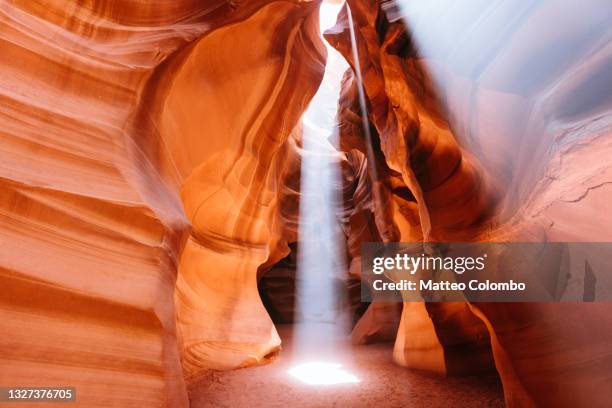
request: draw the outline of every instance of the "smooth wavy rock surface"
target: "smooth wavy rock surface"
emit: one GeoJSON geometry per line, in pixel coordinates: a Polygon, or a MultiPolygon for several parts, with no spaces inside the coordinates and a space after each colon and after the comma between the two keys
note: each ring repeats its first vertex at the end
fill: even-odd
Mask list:
{"type": "Polygon", "coordinates": [[[183,183],[181,197],[194,230],[181,257],[176,293],[178,320],[184,369],[188,378],[207,368],[224,369],[241,367],[261,362],[280,349],[280,338],[261,301],[257,287],[257,271],[262,264],[278,261],[289,253],[282,227],[277,201],[282,185],[279,177],[284,169],[287,150],[284,145],[300,118],[322,77],[325,53],[318,31],[317,3],[273,2],[240,23],[220,29],[198,41],[183,58],[182,65],[172,75],[172,89],[163,97],[163,109],[155,124],[177,163],[191,171],[183,183]]]}
{"type": "MultiPolygon", "coordinates": [[[[382,239],[411,241],[423,239],[437,241],[611,241],[612,233],[604,203],[612,196],[609,160],[612,130],[611,35],[612,7],[606,2],[544,1],[480,2],[470,3],[398,1],[394,2],[362,2],[350,1],[370,121],[374,135],[374,153],[382,199],[372,201],[382,239]]],[[[508,406],[575,406],[589,402],[602,407],[611,397],[605,385],[612,379],[611,320],[602,314],[606,304],[481,304],[405,304],[393,355],[399,364],[449,374],[484,367],[492,357],[503,382],[508,406]]],[[[347,73],[339,108],[342,150],[367,153],[354,74],[347,73]]],[[[355,68],[351,46],[348,16],[343,10],[336,26],[324,35],[355,68]]],[[[376,329],[376,325],[366,319],[358,324],[360,332],[376,329]]]]}
{"type": "MultiPolygon", "coordinates": [[[[0,322],[0,386],[74,386],[81,406],[187,407],[186,384],[212,369],[231,369],[267,362],[280,348],[280,339],[258,292],[258,280],[272,269],[267,278],[291,275],[298,237],[301,157],[304,153],[300,119],[323,77],[327,53],[319,34],[318,0],[184,0],[128,1],[0,0],[0,322]]],[[[612,156],[612,8],[608,0],[418,1],[349,1],[373,140],[369,147],[364,134],[355,72],[349,68],[344,77],[338,109],[340,151],[332,154],[340,167],[342,203],[337,213],[346,239],[347,270],[340,283],[353,290],[360,273],[360,244],[371,241],[611,241],[612,156]]],[[[501,378],[508,407],[606,405],[612,398],[612,323],[607,304],[444,304],[372,304],[353,328],[352,342],[360,344],[396,338],[393,358],[401,365],[449,375],[496,369],[501,378]]],[[[325,36],[355,69],[346,7],[325,36]]],[[[286,317],[294,312],[289,287],[267,301],[286,317]]]]}
{"type": "Polygon", "coordinates": [[[280,346],[277,334],[257,294],[257,268],[268,259],[287,255],[274,223],[277,172],[284,143],[321,79],[325,57],[317,26],[317,3],[293,1],[171,1],[141,2],[119,1],[68,2],[0,1],[0,265],[2,334],[0,338],[0,383],[4,386],[76,386],[82,406],[187,406],[183,376],[211,367],[235,367],[255,363],[280,346]]]}

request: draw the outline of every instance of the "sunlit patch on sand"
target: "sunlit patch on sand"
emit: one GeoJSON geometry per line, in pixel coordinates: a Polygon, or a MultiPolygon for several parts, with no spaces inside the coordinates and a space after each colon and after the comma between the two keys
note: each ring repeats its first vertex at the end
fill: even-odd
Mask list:
{"type": "Polygon", "coordinates": [[[295,378],[303,383],[310,385],[330,385],[341,384],[358,383],[361,381],[355,375],[349,372],[339,363],[323,362],[311,362],[298,365],[288,370],[288,373],[295,378]]]}

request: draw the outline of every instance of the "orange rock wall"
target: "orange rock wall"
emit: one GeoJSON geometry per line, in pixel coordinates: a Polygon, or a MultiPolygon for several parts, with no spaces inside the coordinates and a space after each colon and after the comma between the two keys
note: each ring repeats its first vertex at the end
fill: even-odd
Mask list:
{"type": "Polygon", "coordinates": [[[253,1],[238,5],[228,1],[47,1],[0,2],[0,283],[0,315],[4,326],[0,338],[0,383],[4,386],[76,386],[80,406],[187,406],[180,353],[188,374],[206,367],[233,367],[255,362],[278,347],[278,338],[256,294],[256,274],[259,264],[284,252],[274,228],[275,176],[282,158],[278,152],[322,77],[324,56],[316,27],[315,2],[253,1]],[[222,296],[217,284],[229,293],[239,285],[240,302],[222,296]],[[180,266],[175,308],[175,285],[180,266]]]}
{"type": "MultiPolygon", "coordinates": [[[[372,202],[383,240],[486,241],[610,241],[612,233],[606,222],[610,216],[603,203],[611,197],[610,185],[611,105],[603,90],[611,90],[604,73],[610,70],[609,24],[603,23],[610,10],[601,3],[582,8],[578,3],[517,2],[514,8],[503,2],[493,2],[485,8],[472,4],[361,2],[349,0],[353,15],[374,143],[380,200],[372,202]],[[549,24],[559,18],[565,24],[549,24]],[[497,22],[506,21],[502,30],[497,22]]],[[[608,304],[405,304],[393,355],[399,364],[449,374],[485,368],[491,364],[491,353],[503,383],[508,406],[580,406],[588,402],[603,407],[611,396],[605,384],[612,379],[611,319],[603,314],[608,304]]],[[[354,75],[348,73],[339,107],[343,149],[366,152],[354,75]]],[[[346,11],[326,37],[353,65],[346,11]]],[[[367,313],[357,327],[361,333],[377,329],[367,313]]]]}
{"type": "MultiPolygon", "coordinates": [[[[296,241],[300,143],[299,119],[324,74],[325,50],[318,36],[317,2],[292,0],[215,1],[159,0],[150,3],[126,1],[0,1],[0,319],[0,383],[4,386],[75,385],[80,406],[188,406],[184,383],[210,369],[236,368],[263,362],[279,349],[280,340],[257,292],[257,277],[289,253],[287,243],[296,241]]],[[[354,75],[347,71],[339,107],[344,206],[341,210],[352,277],[359,276],[359,244],[365,241],[474,240],[605,241],[612,239],[609,210],[612,148],[608,74],[611,51],[604,1],[583,7],[564,2],[518,2],[512,10],[497,1],[480,10],[474,4],[409,10],[407,23],[398,18],[398,8],[390,3],[351,1],[369,111],[378,180],[370,181],[354,75]],[[432,31],[439,48],[425,42],[432,31]]],[[[399,364],[446,374],[463,373],[494,366],[501,376],[508,406],[604,404],[610,400],[612,325],[606,305],[424,304],[404,304],[393,357],[399,364]]],[[[371,306],[354,328],[353,342],[362,343],[393,337],[399,309],[391,304],[371,306]]],[[[326,37],[353,65],[346,10],[326,37]]]]}
{"type": "Polygon", "coordinates": [[[275,1],[240,23],[219,30],[199,41],[184,58],[182,65],[173,75],[173,88],[165,97],[158,124],[163,141],[176,147],[175,159],[179,168],[194,164],[181,189],[181,196],[193,229],[181,259],[177,284],[176,299],[184,369],[188,377],[209,368],[224,369],[248,366],[262,361],[280,349],[280,338],[260,299],[257,287],[257,272],[261,264],[277,262],[289,252],[278,207],[287,150],[284,145],[300,118],[322,77],[325,51],[319,38],[317,3],[298,4],[275,1]]]}

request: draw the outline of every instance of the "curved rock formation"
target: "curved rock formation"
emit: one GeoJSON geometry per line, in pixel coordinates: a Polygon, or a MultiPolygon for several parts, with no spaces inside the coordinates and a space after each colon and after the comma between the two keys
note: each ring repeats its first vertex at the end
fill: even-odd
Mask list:
{"type": "Polygon", "coordinates": [[[325,55],[317,27],[317,2],[259,1],[238,4],[228,1],[160,1],[153,5],[121,1],[97,1],[68,7],[64,2],[13,2],[0,4],[1,110],[0,186],[2,190],[0,277],[4,290],[0,301],[5,333],[0,346],[0,384],[30,386],[73,385],[79,390],[79,402],[86,406],[187,406],[187,401],[178,354],[175,316],[178,312],[179,341],[185,373],[189,376],[204,368],[235,367],[257,362],[279,346],[278,336],[257,294],[257,268],[268,260],[281,259],[288,251],[276,224],[277,175],[282,167],[282,147],[321,79],[325,55]],[[179,253],[181,257],[176,292],[175,287],[179,253]]]}
{"type": "MultiPolygon", "coordinates": [[[[380,141],[376,165],[381,180],[375,180],[386,202],[374,202],[374,211],[382,221],[378,224],[394,225],[392,236],[381,232],[385,240],[407,242],[424,239],[446,241],[474,239],[483,228],[494,207],[492,196],[474,158],[460,148],[440,107],[432,86],[401,21],[389,22],[376,3],[350,3],[353,10],[360,63],[364,79],[364,89],[368,99],[369,118],[380,141]]],[[[445,373],[464,373],[467,367],[483,370],[492,367],[486,327],[473,316],[465,304],[420,305],[405,303],[395,348],[395,360],[410,367],[445,373]],[[471,366],[467,361],[479,361],[471,366]]],[[[362,136],[361,121],[353,119],[361,114],[357,101],[355,76],[346,76],[345,89],[340,106],[342,148],[358,149],[367,154],[362,136]]],[[[335,28],[324,34],[330,43],[340,50],[353,67],[347,9],[343,9],[335,28]]],[[[365,318],[357,328],[359,332],[374,332],[371,321],[365,328],[365,318]]],[[[381,307],[374,303],[370,309],[381,307]]],[[[389,320],[383,314],[382,321],[389,320]]]]}
{"type": "MultiPolygon", "coordinates": [[[[602,221],[590,215],[607,213],[598,203],[608,196],[609,161],[592,159],[609,154],[611,126],[610,84],[602,73],[610,69],[609,25],[609,8],[600,3],[585,11],[575,4],[521,3],[518,9],[493,1],[486,10],[474,5],[468,7],[414,2],[349,2],[355,23],[358,51],[369,109],[368,116],[378,140],[375,153],[381,187],[388,199],[373,204],[379,217],[396,226],[402,240],[548,241],[610,240],[610,229],[594,229],[602,221]],[[582,18],[554,28],[545,21],[559,15],[582,18]],[[498,31],[495,21],[506,16],[507,26],[498,31]],[[385,215],[390,202],[402,203],[385,215]],[[554,48],[565,49],[564,53],[551,53],[554,48]]],[[[601,314],[605,305],[473,304],[405,304],[395,349],[395,360],[404,365],[445,373],[462,372],[468,367],[487,367],[489,336],[496,367],[504,384],[507,403],[511,406],[548,405],[576,406],[590,401],[602,406],[610,397],[603,384],[612,378],[610,341],[610,319],[601,314]],[[587,336],[596,336],[588,346],[587,336]]],[[[354,78],[349,74],[340,106],[345,151],[357,148],[366,153],[354,78]]],[[[325,35],[353,66],[346,9],[335,27],[325,35]]],[[[397,236],[382,236],[393,242],[397,236]]]]}
{"type": "Polygon", "coordinates": [[[64,2],[45,3],[25,1],[0,3],[0,88],[1,136],[0,155],[1,223],[0,278],[3,290],[0,300],[4,335],[0,336],[0,383],[7,386],[76,386],[83,406],[133,405],[137,404],[186,406],[187,402],[176,345],[173,292],[178,254],[189,229],[181,208],[179,199],[160,183],[145,192],[138,179],[151,170],[146,163],[131,160],[132,143],[123,129],[139,99],[141,87],[160,61],[207,29],[200,10],[190,4],[169,2],[160,8],[96,2],[68,8],[64,2]]]}
{"type": "MultiPolygon", "coordinates": [[[[87,2],[19,0],[0,2],[0,315],[0,386],[75,386],[81,406],[188,406],[185,383],[208,370],[237,368],[268,361],[280,347],[280,339],[258,293],[258,279],[275,267],[266,279],[291,275],[292,262],[278,262],[296,256],[300,193],[300,168],[303,151],[300,117],[320,84],[327,56],[317,27],[319,0],[159,0],[151,3],[120,0],[95,0],[87,2]]],[[[373,141],[367,146],[353,71],[346,71],[338,110],[340,153],[332,152],[341,168],[343,204],[337,214],[345,234],[348,271],[338,280],[353,296],[360,273],[360,244],[369,241],[611,241],[609,200],[612,195],[612,133],[610,7],[605,1],[589,2],[523,0],[482,2],[350,1],[373,141]]],[[[449,375],[495,368],[500,375],[508,406],[605,406],[612,398],[612,321],[605,304],[535,304],[403,303],[371,304],[364,314],[350,298],[348,307],[360,318],[352,332],[354,344],[395,339],[394,358],[399,364],[449,375]]],[[[354,65],[346,7],[326,38],[354,65]]],[[[283,317],[293,313],[291,292],[267,300],[283,317]]]]}
{"type": "Polygon", "coordinates": [[[272,2],[238,24],[223,27],[202,38],[180,57],[180,67],[168,69],[172,86],[159,102],[159,117],[152,121],[169,153],[169,160],[185,177],[180,191],[185,211],[193,226],[192,234],[182,255],[176,291],[178,322],[183,352],[183,367],[189,377],[202,368],[233,368],[257,363],[279,349],[280,340],[257,292],[257,269],[264,263],[278,261],[288,253],[287,243],[283,239],[277,214],[278,177],[284,166],[283,146],[315,91],[323,72],[325,51],[318,36],[317,3],[272,2]],[[257,32],[257,42],[252,41],[257,32]]]}

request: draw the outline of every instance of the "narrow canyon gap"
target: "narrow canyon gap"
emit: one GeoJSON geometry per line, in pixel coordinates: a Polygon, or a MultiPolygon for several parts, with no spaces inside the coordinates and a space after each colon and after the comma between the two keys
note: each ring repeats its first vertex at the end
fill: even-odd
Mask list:
{"type": "Polygon", "coordinates": [[[158,0],[147,2],[116,0],[0,1],[0,319],[0,386],[74,386],[79,407],[121,406],[192,407],[227,404],[230,391],[236,406],[252,406],[254,395],[279,403],[429,404],[434,396],[440,405],[547,406],[607,406],[612,398],[612,320],[609,302],[576,303],[360,302],[362,242],[612,242],[612,220],[607,206],[612,196],[612,6],[607,0],[371,1],[346,0],[350,10],[337,1],[295,0],[158,0]]]}

